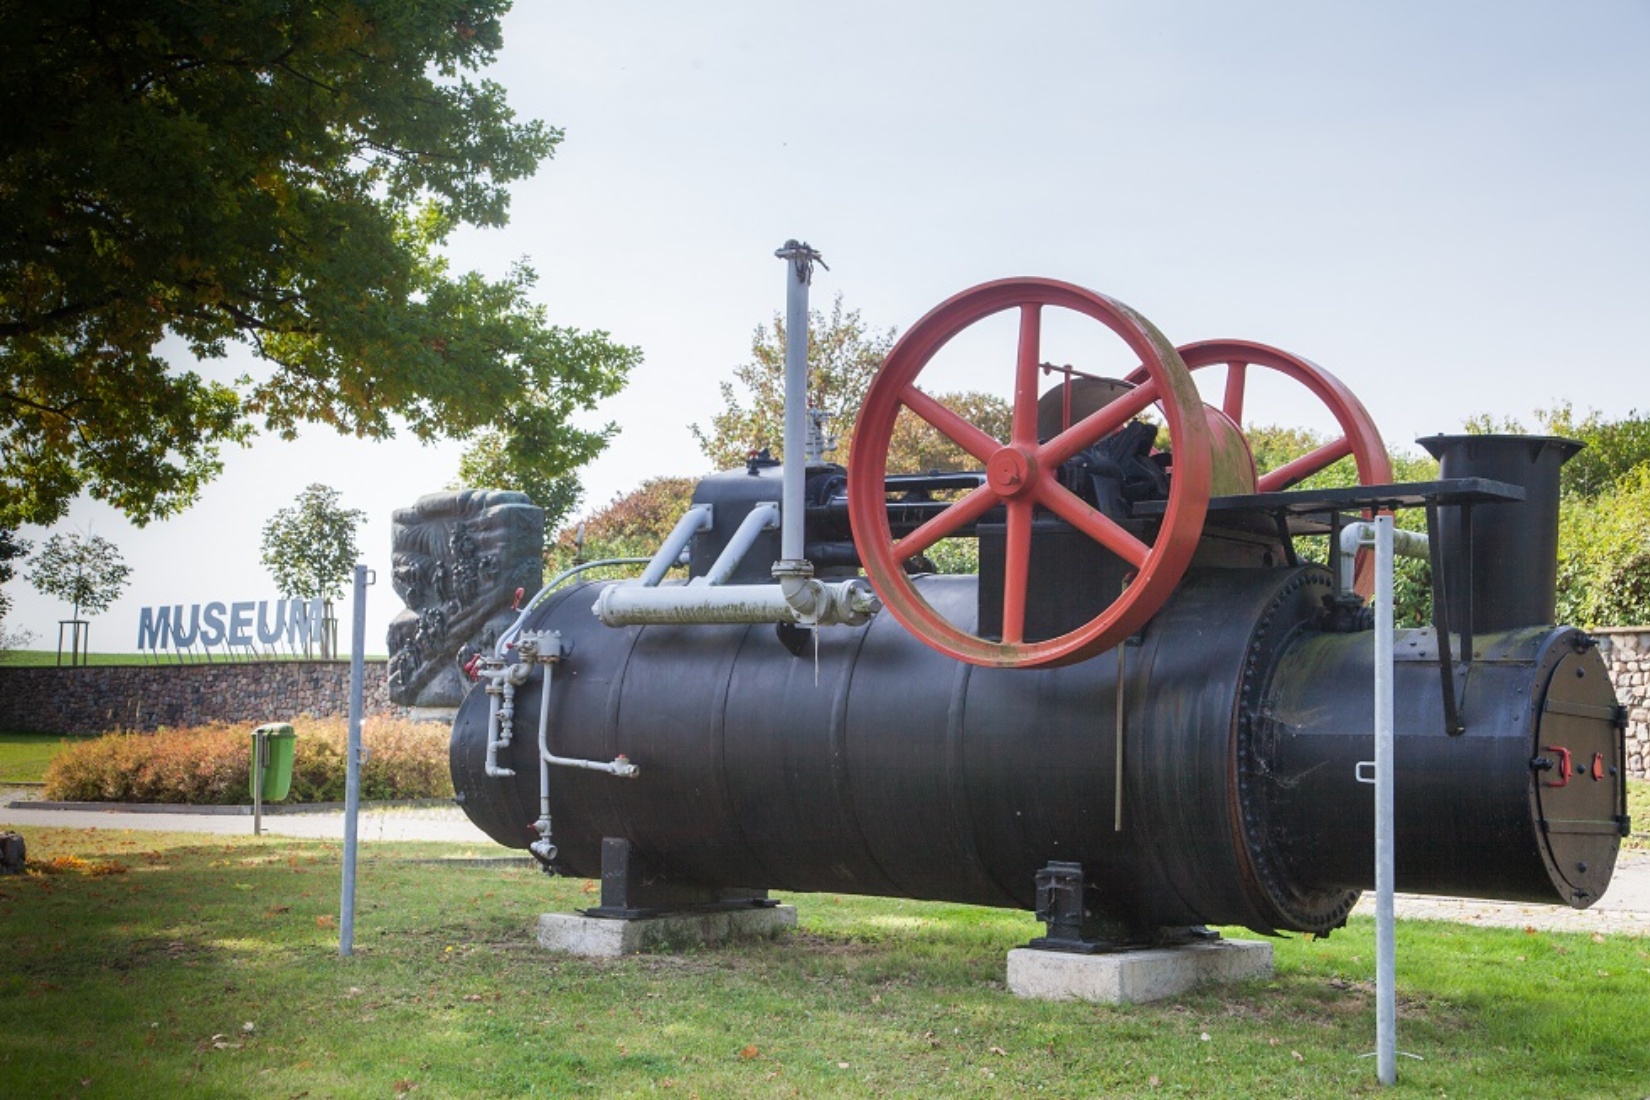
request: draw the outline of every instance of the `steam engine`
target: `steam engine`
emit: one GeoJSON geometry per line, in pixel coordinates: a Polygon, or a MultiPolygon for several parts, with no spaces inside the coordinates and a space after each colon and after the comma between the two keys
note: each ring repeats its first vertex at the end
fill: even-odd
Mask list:
{"type": "Polygon", "coordinates": [[[1078,939],[1102,944],[1176,940],[1209,923],[1323,933],[1343,924],[1360,891],[1372,885],[1373,639],[1364,557],[1342,534],[1365,516],[1406,508],[1427,513],[1434,622],[1393,634],[1397,888],[1402,891],[1588,906],[1605,892],[1626,830],[1624,720],[1593,639],[1554,620],[1558,469],[1576,445],[1543,437],[1460,436],[1423,441],[1442,461],[1438,481],[1393,485],[1380,439],[1358,400],[1317,365],[1263,345],[1224,340],[1175,348],[1144,319],[1116,301],[1052,280],[1007,280],[966,291],[920,320],[897,345],[865,401],[848,466],[797,463],[790,494],[784,467],[759,460],[700,482],[683,547],[687,580],[573,582],[540,594],[456,720],[450,752],[456,790],[470,819],[502,845],[532,849],[555,872],[603,879],[602,916],[766,904],[767,890],[847,892],[1036,909],[1051,922],[1062,889],[1080,898],[1078,939]],[[993,440],[927,396],[917,377],[938,348],[971,323],[1003,310],[1018,310],[1013,438],[993,440]],[[1344,436],[1304,462],[1258,476],[1241,430],[1245,370],[1281,370],[1320,394],[1344,436]],[[1093,379],[1067,369],[1041,394],[1038,323],[1056,308],[1091,317],[1124,339],[1143,366],[1127,379],[1093,379]],[[886,470],[886,442],[900,408],[912,410],[980,459],[976,474],[897,474],[886,470]],[[936,574],[926,555],[942,537],[978,540],[977,575],[936,574]],[[1317,491],[1289,485],[1350,454],[1364,484],[1317,491]],[[1228,372],[1222,405],[1203,404],[1188,376],[1209,365],[1228,372]],[[1303,560],[1297,540],[1326,536],[1328,567],[1303,560]],[[1142,413],[1154,406],[1168,425],[1168,451],[1142,413]]]}

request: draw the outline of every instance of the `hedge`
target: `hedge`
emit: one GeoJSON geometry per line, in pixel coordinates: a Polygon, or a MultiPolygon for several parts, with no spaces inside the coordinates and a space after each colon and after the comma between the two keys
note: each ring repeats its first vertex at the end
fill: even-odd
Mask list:
{"type": "MultiPolygon", "coordinates": [[[[45,772],[45,797],[52,800],[217,805],[248,803],[251,736],[245,724],[214,723],[200,726],[143,733],[114,733],[69,746],[54,759],[45,772]]],[[[442,725],[376,716],[363,723],[363,742],[369,754],[361,770],[361,798],[380,800],[450,797],[453,793],[448,763],[448,730],[442,725]]],[[[347,722],[344,718],[305,719],[293,722],[297,734],[290,804],[336,801],[344,799],[347,722]]]]}

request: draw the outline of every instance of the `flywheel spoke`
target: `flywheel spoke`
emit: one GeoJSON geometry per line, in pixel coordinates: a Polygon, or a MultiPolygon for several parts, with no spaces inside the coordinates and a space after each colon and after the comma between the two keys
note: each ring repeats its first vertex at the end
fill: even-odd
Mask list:
{"type": "Polygon", "coordinates": [[[900,394],[900,402],[984,465],[1003,446],[1000,442],[913,385],[908,385],[900,394]]]}
{"type": "Polygon", "coordinates": [[[1039,484],[1037,497],[1042,504],[1109,550],[1138,569],[1143,567],[1151,552],[1151,548],[1115,522],[1086,503],[1053,480],[1045,480],[1039,484]]]}
{"type": "Polygon", "coordinates": [[[1003,581],[1002,640],[1003,644],[1018,644],[1024,641],[1024,629],[1028,586],[1033,504],[1029,499],[1022,498],[1007,502],[1007,523],[1003,581]]]}
{"type": "Polygon", "coordinates": [[[894,542],[892,547],[895,559],[902,562],[924,551],[940,540],[979,518],[998,502],[997,494],[987,485],[981,485],[898,541],[894,542]]]}
{"type": "Polygon", "coordinates": [[[1348,437],[1343,436],[1260,477],[1256,488],[1261,492],[1281,491],[1307,478],[1337,461],[1353,453],[1353,445],[1348,437]]]}
{"type": "Polygon", "coordinates": [[[1241,427],[1246,383],[1247,364],[1242,361],[1232,361],[1227,364],[1226,381],[1221,410],[1236,424],[1241,427]]]}
{"type": "Polygon", "coordinates": [[[1057,467],[1080,451],[1116,431],[1160,398],[1156,380],[1149,380],[1125,393],[1044,444],[1038,454],[1039,465],[1051,469],[1057,467]]]}
{"type": "Polygon", "coordinates": [[[1038,395],[1038,370],[1040,359],[1040,332],[1041,308],[1035,303],[1022,306],[1017,354],[1012,419],[1012,443],[1031,446],[1037,443],[1038,395]]]}

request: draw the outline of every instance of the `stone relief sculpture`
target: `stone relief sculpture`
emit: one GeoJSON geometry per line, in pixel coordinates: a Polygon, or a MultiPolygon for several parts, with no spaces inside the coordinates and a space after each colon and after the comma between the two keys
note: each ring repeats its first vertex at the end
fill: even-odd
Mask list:
{"type": "Polygon", "coordinates": [[[543,513],[525,494],[513,491],[470,489],[423,495],[414,507],[396,510],[392,517],[393,587],[406,606],[391,623],[388,631],[390,699],[401,706],[456,707],[469,686],[460,666],[476,652],[491,648],[516,615],[511,609],[519,588],[529,597],[543,584],[543,513]]]}

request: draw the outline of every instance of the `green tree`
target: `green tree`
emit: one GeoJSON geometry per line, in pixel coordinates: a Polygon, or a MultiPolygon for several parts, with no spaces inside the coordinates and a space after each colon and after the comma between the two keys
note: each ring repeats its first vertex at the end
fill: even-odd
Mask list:
{"type": "Polygon", "coordinates": [[[73,609],[72,618],[78,620],[82,611],[95,615],[107,609],[126,587],[131,570],[114,544],[100,536],[59,533],[51,536],[35,557],[27,577],[31,584],[42,593],[70,602],[73,609]]]}
{"type": "MultiPolygon", "coordinates": [[[[0,652],[25,644],[23,640],[9,641],[14,636],[4,631],[3,622],[10,609],[11,599],[3,588],[15,575],[14,561],[26,557],[32,545],[25,540],[15,539],[15,533],[9,530],[0,529],[0,652]]],[[[20,639],[25,632],[21,632],[15,636],[20,639]]]]}
{"type": "Polygon", "coordinates": [[[649,557],[656,552],[691,502],[696,480],[689,477],[662,476],[649,479],[634,489],[618,495],[605,506],[564,527],[546,544],[547,571],[552,575],[578,562],[623,557],[649,557]]]}
{"type": "Polygon", "coordinates": [[[1561,498],[1560,508],[1557,616],[1559,621],[1592,626],[1638,626],[1650,624],[1650,462],[1639,463],[1607,489],[1588,497],[1575,492],[1561,498]]]}
{"type": "MultiPolygon", "coordinates": [[[[1575,439],[1586,445],[1560,470],[1558,594],[1556,615],[1559,621],[1589,626],[1629,626],[1650,623],[1650,419],[1635,410],[1616,421],[1594,410],[1579,418],[1569,402],[1536,411],[1540,433],[1575,439]]],[[[1469,419],[1464,427],[1470,433],[1503,432],[1526,435],[1527,428],[1513,417],[1499,420],[1482,414],[1469,419]]]]}
{"type": "Polygon", "coordinates": [[[55,522],[80,490],[112,503],[139,524],[186,508],[221,467],[220,447],[248,439],[256,423],[289,438],[307,421],[368,438],[388,438],[402,425],[420,439],[465,436],[493,425],[554,470],[570,470],[602,449],[607,434],[570,428],[568,415],[614,393],[639,355],[599,334],[554,327],[529,297],[536,276],[522,263],[501,280],[452,273],[438,251],[457,227],[505,225],[509,186],[552,153],[562,134],[538,121],[517,121],[497,83],[472,78],[501,48],[500,16],[509,0],[340,0],[324,5],[255,0],[234,4],[69,0],[6,5],[7,46],[0,59],[0,355],[0,524],[55,522]],[[169,336],[198,358],[223,357],[232,343],[250,344],[263,365],[231,387],[170,366],[156,349],[169,336]]]}
{"type": "Polygon", "coordinates": [[[325,600],[322,658],[330,658],[334,652],[332,601],[339,597],[359,558],[355,529],[367,519],[364,511],[339,507],[340,492],[317,482],[302,491],[291,506],[278,510],[263,528],[261,559],[284,597],[325,600]]]}
{"type": "MultiPolygon", "coordinates": [[[[750,360],[734,368],[734,380],[719,384],[725,408],[712,417],[708,431],[696,424],[689,427],[702,450],[717,468],[731,468],[742,464],[750,453],[765,448],[775,457],[783,457],[785,326],[783,316],[775,314],[771,326],[759,325],[752,337],[750,360]]],[[[837,459],[844,460],[851,446],[852,428],[867,387],[894,342],[894,330],[868,331],[857,310],[845,310],[839,293],[828,317],[817,310],[810,311],[808,349],[809,374],[808,397],[810,406],[832,414],[830,429],[838,438],[837,459]]]]}
{"type": "Polygon", "coordinates": [[[494,428],[478,433],[463,454],[455,477],[448,485],[448,489],[487,488],[514,490],[525,493],[544,513],[544,526],[547,533],[555,530],[577,506],[584,491],[575,473],[547,469],[517,447],[513,447],[504,433],[494,428]]]}
{"type": "MultiPolygon", "coordinates": [[[[1650,462],[1650,417],[1633,410],[1620,420],[1609,420],[1594,409],[1578,417],[1570,402],[1561,402],[1550,408],[1537,410],[1536,419],[1540,433],[1577,440],[1586,446],[1561,468],[1560,487],[1562,492],[1588,498],[1612,492],[1623,477],[1650,462]]],[[[1463,430],[1475,434],[1498,432],[1529,435],[1529,429],[1516,419],[1506,418],[1498,421],[1486,414],[1479,414],[1466,421],[1463,430]]]]}
{"type": "MultiPolygon", "coordinates": [[[[980,469],[980,462],[924,420],[904,408],[897,418],[889,442],[886,469],[891,473],[949,472],[980,469]]],[[[1002,397],[977,391],[932,394],[937,401],[996,439],[1006,441],[1011,435],[1012,408],[1002,397]]]]}

